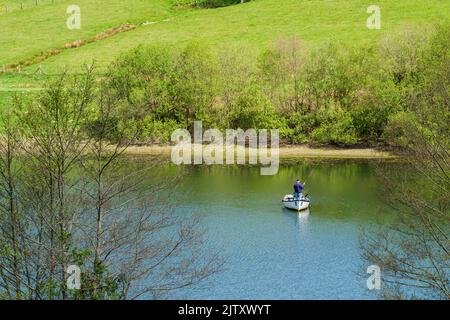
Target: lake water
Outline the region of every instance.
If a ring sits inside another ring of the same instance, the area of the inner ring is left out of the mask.
[[[276,176],[260,176],[258,167],[246,166],[199,166],[190,171],[177,188],[177,192],[189,195],[177,210],[177,214],[195,214],[201,217],[209,245],[220,249],[225,260],[224,270],[211,278],[206,285],[180,290],[171,298],[202,299],[373,299],[377,296],[366,288],[365,272],[368,265],[361,260],[358,239],[362,227],[389,220],[389,212],[385,205],[380,201],[375,171],[377,162],[348,160],[331,161],[293,160],[283,164]],[[310,195],[312,202],[310,210],[301,214],[282,208],[281,198],[290,191],[296,178],[307,181],[305,192]]]

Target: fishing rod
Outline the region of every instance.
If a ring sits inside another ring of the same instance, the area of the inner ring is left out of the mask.
[[[312,172],[313,172],[315,167],[319,165],[318,164],[314,164],[307,170],[308,172],[304,180],[303,185],[306,186],[307,182],[311,176]],[[292,176],[293,178],[295,177],[293,176]]]
[[[303,185],[307,185],[306,184],[310,177],[313,171],[313,169],[311,169],[307,175],[304,180]]]

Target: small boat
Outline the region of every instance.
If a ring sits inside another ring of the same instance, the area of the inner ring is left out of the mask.
[[[308,209],[310,205],[310,200],[307,196],[303,196],[297,200],[293,195],[289,194],[290,195],[285,195],[285,196],[282,201],[285,207],[292,210],[300,211]]]

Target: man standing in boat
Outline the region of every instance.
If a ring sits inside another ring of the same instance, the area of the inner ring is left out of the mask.
[[[299,179],[298,178],[293,186],[294,190],[294,196],[296,200],[301,199],[302,195],[302,191],[304,187],[304,184],[301,183]]]

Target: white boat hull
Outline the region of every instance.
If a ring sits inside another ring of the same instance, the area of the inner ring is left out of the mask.
[[[303,197],[299,199],[295,199],[293,195],[286,195],[283,199],[282,201],[284,205],[287,209],[299,211],[302,211],[308,209],[310,205],[310,201],[309,198]]]

